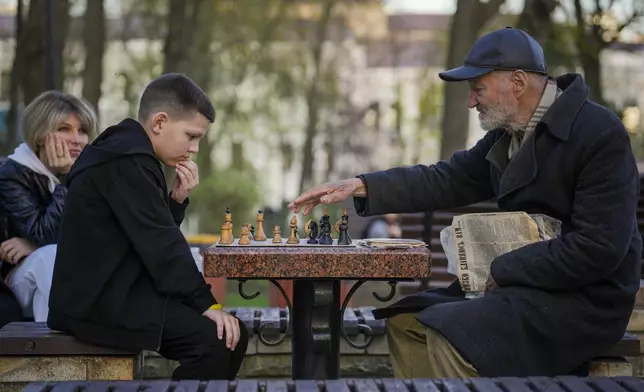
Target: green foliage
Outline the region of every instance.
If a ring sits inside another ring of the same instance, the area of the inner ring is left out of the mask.
[[[238,171],[231,169],[224,169],[214,170],[208,178],[202,179],[190,198],[193,205],[197,207],[195,213],[199,216],[201,232],[211,234],[219,234],[223,223],[224,213],[228,206],[231,210],[234,228],[234,236],[239,236],[238,231],[242,224],[256,222],[256,212],[255,208],[260,200],[259,188],[256,173],[247,167],[244,171]]]

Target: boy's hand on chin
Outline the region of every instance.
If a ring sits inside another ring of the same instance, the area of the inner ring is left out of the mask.
[[[179,203],[182,204],[188,196],[191,191],[197,186],[199,182],[198,169],[197,165],[193,161],[187,160],[178,162],[175,168],[177,174],[171,192],[172,198]]]

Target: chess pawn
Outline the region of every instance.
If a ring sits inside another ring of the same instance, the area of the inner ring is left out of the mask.
[[[257,227],[256,232],[254,236],[255,241],[265,241],[268,239],[267,238],[264,232],[263,223],[264,219],[264,215],[261,209],[259,211],[258,209],[257,220]]]
[[[286,243],[289,244],[299,244],[299,239],[297,236],[297,217],[294,215],[290,222],[291,233]]]
[[[273,230],[273,234],[274,234],[273,238],[272,243],[277,244],[277,243],[281,244],[282,242],[280,231],[280,227],[279,226],[275,226]]]
[[[250,236],[250,232],[247,226],[243,226],[241,229],[241,233],[240,238],[238,244],[241,245],[248,245],[251,243]]]
[[[351,240],[348,235],[348,224],[345,217],[343,217],[339,226],[339,230],[338,245],[349,245],[352,243]]]

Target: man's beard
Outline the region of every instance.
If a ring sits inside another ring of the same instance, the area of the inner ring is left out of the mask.
[[[497,129],[503,129],[510,133],[511,133],[522,128],[512,120],[518,112],[518,107],[513,105],[499,103],[495,105],[483,108],[479,114],[479,119],[481,127],[486,131],[491,131]]]

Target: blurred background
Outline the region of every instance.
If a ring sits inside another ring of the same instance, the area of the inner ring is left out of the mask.
[[[612,108],[623,120],[632,137],[635,156],[644,157],[644,22],[644,0],[167,0],[0,0],[0,156],[7,156],[19,142],[21,109],[43,90],[60,89],[86,97],[98,110],[102,129],[136,113],[141,91],[150,80],[166,72],[184,72],[210,94],[218,115],[197,156],[201,180],[182,230],[194,244],[211,245],[219,232],[226,207],[231,207],[234,224],[255,223],[257,209],[265,210],[265,230],[270,237],[273,224],[287,228],[288,212],[284,206],[304,189],[321,182],[400,165],[431,164],[473,144],[483,135],[475,111],[467,110],[467,84],[445,84],[437,78],[440,70],[461,64],[475,39],[488,31],[509,25],[527,30],[544,46],[552,77],[569,71],[584,74],[594,100]],[[365,225],[349,208],[353,237]],[[330,210],[333,222],[340,218],[342,205]]]

